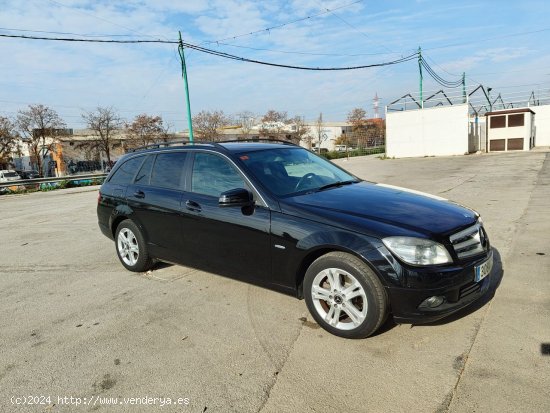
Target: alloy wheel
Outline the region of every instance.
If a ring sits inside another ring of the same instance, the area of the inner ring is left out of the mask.
[[[139,258],[139,245],[137,239],[135,235],[131,230],[127,228],[123,228],[118,234],[117,245],[118,251],[122,259],[126,264],[130,266],[134,266],[137,262]]]
[[[368,309],[368,303],[366,294],[364,289],[357,279],[351,274],[344,270],[336,268],[327,268],[317,274],[314,279],[312,284],[311,293],[314,306],[319,315],[323,318],[326,323],[335,328],[342,330],[349,330],[357,328],[362,324],[366,317]]]

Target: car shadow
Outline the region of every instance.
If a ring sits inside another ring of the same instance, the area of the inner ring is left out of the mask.
[[[493,248],[494,264],[491,279],[488,289],[482,297],[468,306],[440,320],[424,324],[416,324],[414,325],[431,326],[436,326],[450,323],[469,315],[475,312],[483,307],[492,300],[502,280],[504,273],[501,256],[499,252],[496,248]]]
[[[168,263],[163,261],[155,261],[152,267],[151,266],[151,270],[160,270],[162,269],[171,267],[175,265],[175,264]]]
[[[370,336],[371,337],[375,337],[386,333],[394,328],[398,326],[398,325],[394,320],[392,316],[388,316],[385,322],[380,326],[377,331]]]

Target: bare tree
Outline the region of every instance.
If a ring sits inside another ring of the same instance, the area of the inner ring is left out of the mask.
[[[172,139],[175,139],[175,134],[169,131],[173,130],[173,125],[169,123],[165,123],[163,122],[162,130],[161,139],[164,143]]]
[[[268,110],[261,120],[260,135],[265,136],[274,135],[277,137],[279,137],[286,127],[288,123],[288,115],[286,111],[282,111]]]
[[[303,140],[308,144],[308,148],[311,149],[312,136],[310,135],[309,130],[307,126],[303,117],[299,116],[295,116],[295,117],[289,120],[289,121],[292,126],[292,136],[291,140],[295,143],[298,144]]]
[[[328,137],[323,127],[323,117],[322,112],[321,112],[315,122],[314,129],[315,137],[318,143],[319,151],[320,152],[321,151],[321,147],[323,142],[328,139]]]
[[[164,126],[162,116],[150,116],[146,114],[141,114],[136,116],[131,124],[126,125],[126,131],[128,139],[128,146],[135,147],[144,146],[166,140],[167,130]]]
[[[96,139],[91,141],[86,144],[90,149],[96,149],[105,154],[108,164],[111,165],[111,151],[115,144],[115,136],[122,128],[124,123],[114,108],[110,107],[98,107],[96,110],[82,114],[82,117],[86,123],[88,128],[94,133]]]
[[[3,168],[10,162],[12,153],[16,149],[18,136],[15,124],[10,119],[6,117],[0,116],[0,168]]]
[[[237,114],[237,121],[241,129],[242,135],[246,140],[248,138],[253,127],[256,119],[256,115],[252,112],[248,111],[244,111]]]
[[[38,105],[29,105],[28,109],[19,111],[17,117],[17,126],[19,130],[23,135],[29,147],[32,161],[36,164],[41,177],[43,174],[43,160],[53,148],[56,143],[58,136],[64,134],[65,123],[57,113],[56,111],[46,106],[40,104]]]
[[[228,118],[222,110],[210,111],[205,111],[203,110],[193,117],[193,126],[199,140],[208,140],[212,141],[219,140],[220,134],[219,130],[224,126],[227,126],[230,122],[229,116]]]

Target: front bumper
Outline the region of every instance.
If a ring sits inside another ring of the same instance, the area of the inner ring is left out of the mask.
[[[493,252],[489,251],[484,257],[468,264],[464,266],[452,284],[447,286],[433,289],[415,289],[396,287],[389,287],[387,290],[391,303],[394,320],[398,323],[403,323],[420,324],[432,322],[448,316],[468,306],[485,295],[491,284],[492,272],[479,282],[475,282],[474,277],[475,273],[474,268],[477,265],[492,257]],[[422,302],[432,296],[442,296],[446,298],[443,303],[435,308],[419,307]]]
[[[491,276],[489,275],[481,281],[477,283],[469,283],[459,289],[447,290],[435,290],[413,291],[402,289],[391,289],[389,292],[391,299],[393,316],[396,323],[401,324],[423,324],[433,322],[446,317],[466,307],[481,298],[487,291],[489,287]],[[446,296],[445,302],[436,308],[424,308],[420,309],[416,306],[430,296]],[[458,295],[460,297],[455,301],[450,301]],[[469,292],[466,296],[462,291]]]
[[[403,323],[420,324],[432,322],[450,315],[471,304],[482,297],[488,291],[495,269],[494,265],[492,272],[479,282],[475,282],[475,267],[481,264],[493,255],[490,245],[485,253],[463,262],[448,266],[415,267],[402,264],[384,247],[371,250],[363,257],[379,275],[385,287],[390,304],[391,313],[397,323]],[[422,302],[431,296],[444,296],[445,300],[442,304],[434,308],[419,307]]]

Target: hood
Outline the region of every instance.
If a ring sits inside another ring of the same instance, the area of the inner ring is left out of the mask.
[[[330,220],[333,225],[343,224],[347,226],[352,225],[357,232],[366,227],[369,231],[384,232],[383,227],[388,225],[410,231],[431,236],[441,235],[454,232],[475,223],[478,216],[475,211],[442,198],[403,188],[363,181],[358,183],[332,188],[326,190],[288,198],[286,204],[290,214],[292,208],[298,208],[303,212],[309,212],[310,218],[314,215],[322,217],[326,220]]]

